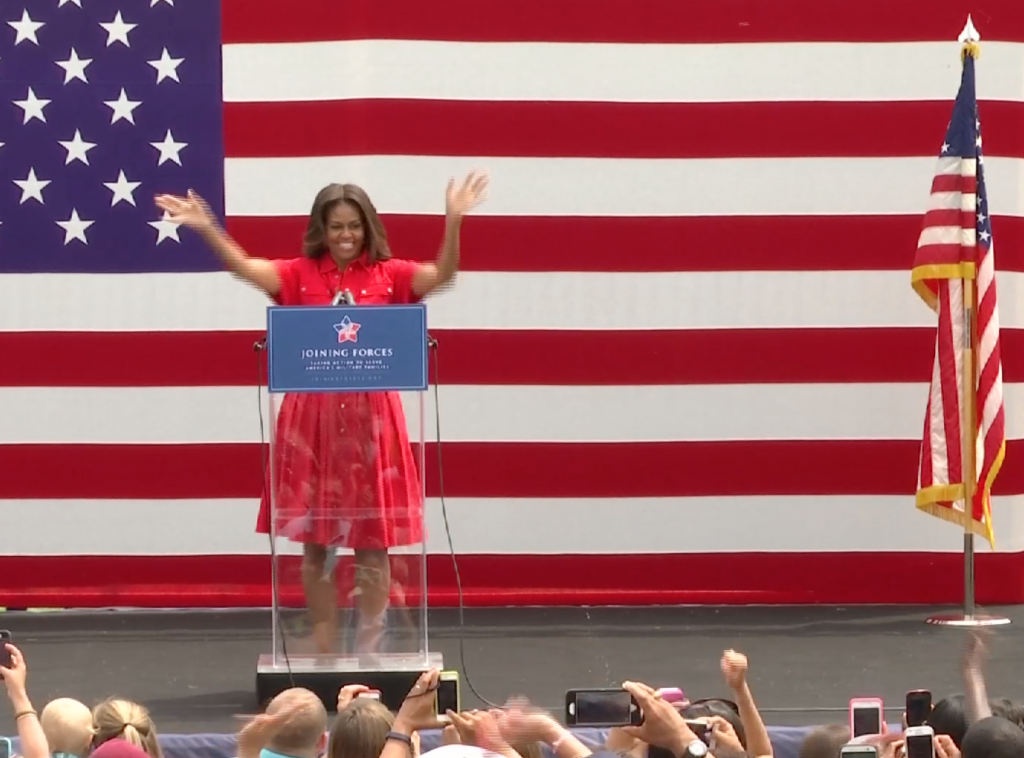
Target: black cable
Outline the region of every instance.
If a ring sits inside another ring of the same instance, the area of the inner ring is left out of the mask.
[[[438,387],[440,383],[439,374],[438,343],[432,338],[429,343],[433,349],[434,367],[434,386],[436,442],[439,494],[445,531],[455,576],[458,598],[459,624],[459,655],[463,676],[470,691],[484,704],[492,708],[501,708],[502,706],[492,702],[482,696],[475,688],[470,677],[465,655],[465,639],[464,598],[460,572],[451,534],[444,492],[442,453],[442,442],[440,426],[439,395]]]
[[[290,687],[295,688],[295,683],[288,653],[284,627],[281,617],[278,594],[278,563],[274,539],[275,525],[275,517],[272,494],[267,492],[267,485],[269,478],[265,424],[262,401],[262,388],[265,380],[261,352],[263,352],[266,344],[265,339],[254,343],[253,347],[257,360],[257,380],[258,412],[261,449],[261,466],[263,481],[262,488],[269,510],[268,538],[270,547],[272,588],[272,616],[281,639],[282,653],[286,664]]]

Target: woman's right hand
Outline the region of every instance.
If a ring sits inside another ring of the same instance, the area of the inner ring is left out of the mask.
[[[397,712],[394,724],[395,731],[408,734],[421,730],[437,728],[441,726],[436,711],[436,695],[438,687],[440,674],[439,669],[431,669],[421,675],[406,697]]]
[[[156,206],[167,214],[167,220],[173,223],[186,226],[200,232],[216,228],[217,220],[205,200],[190,189],[186,197],[181,197],[167,194],[157,195],[154,199]]]

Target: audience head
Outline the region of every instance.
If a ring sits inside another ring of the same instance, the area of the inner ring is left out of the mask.
[[[296,687],[283,691],[268,704],[266,711],[270,715],[282,710],[295,708],[294,712],[285,724],[276,731],[268,747],[272,751],[296,758],[317,758],[326,748],[327,714],[326,709],[318,696],[308,689]]]
[[[938,701],[929,715],[926,723],[933,728],[935,735],[948,735],[959,748],[967,728],[967,715],[964,695],[954,695]]]
[[[836,758],[839,754],[842,747],[850,741],[851,733],[849,726],[845,724],[832,724],[821,726],[816,728],[805,737],[799,749],[798,758]]]
[[[157,731],[148,711],[144,706],[128,700],[116,698],[110,698],[97,705],[93,711],[93,722],[95,731],[94,746],[98,747],[111,740],[120,739],[141,749],[152,758],[164,758],[159,744]]]
[[[1024,755],[1024,730],[1002,717],[992,716],[976,722],[965,733],[961,747],[962,758],[1019,758]]]
[[[51,701],[44,707],[40,715],[40,722],[51,753],[64,753],[82,758],[88,755],[93,741],[94,733],[92,712],[83,702],[70,698],[59,698]]]

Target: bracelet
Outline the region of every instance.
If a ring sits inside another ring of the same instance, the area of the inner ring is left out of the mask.
[[[15,713],[14,720],[17,721],[22,717],[31,715],[39,717],[37,713],[34,709],[29,709]]]
[[[402,742],[411,749],[412,747],[412,738],[408,735],[393,731],[389,731],[385,737],[385,741],[390,740],[394,740]]]

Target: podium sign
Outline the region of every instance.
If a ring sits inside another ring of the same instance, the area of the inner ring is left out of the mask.
[[[426,391],[428,384],[426,310],[424,304],[395,306],[268,307],[268,388],[271,393],[293,392],[386,391]]]
[[[434,666],[443,667],[443,657],[427,648],[426,543],[424,522],[425,420],[424,395],[428,387],[428,340],[425,305],[400,305],[269,307],[267,319],[268,392],[272,419],[268,475],[272,550],[272,653],[261,655],[257,668],[257,691],[262,703],[290,686],[308,686],[332,709],[339,686],[362,682],[380,691],[395,710],[420,672]]]

